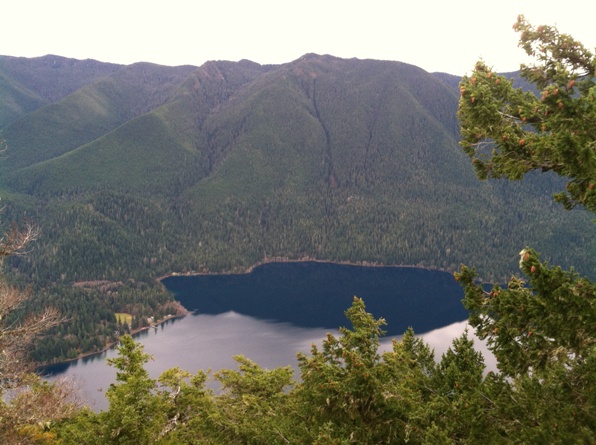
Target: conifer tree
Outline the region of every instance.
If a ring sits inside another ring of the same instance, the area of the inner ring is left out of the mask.
[[[596,431],[596,285],[573,270],[565,271],[541,261],[537,252],[528,247],[521,250],[519,265],[526,278],[512,277],[505,287],[496,284],[488,292],[479,282],[474,270],[463,266],[456,278],[465,288],[465,307],[471,311],[470,322],[479,337],[486,340],[497,359],[503,378],[491,413],[500,420],[499,433],[513,443],[591,443]],[[520,179],[529,171],[553,172],[568,179],[566,189],[554,197],[569,210],[578,204],[596,213],[596,58],[582,44],[551,26],[533,26],[520,16],[513,28],[520,33],[520,46],[537,61],[532,65],[521,65],[521,75],[537,92],[514,88],[513,82],[498,75],[483,62],[478,62],[472,74],[463,78],[460,84],[461,96],[459,110],[463,149],[471,158],[479,179],[496,178]]]
[[[592,211],[596,211],[596,62],[594,54],[570,36],[559,32],[552,26],[532,26],[520,15],[513,29],[521,34],[519,45],[536,60],[535,64],[521,66],[520,75],[536,89],[532,91],[514,87],[513,82],[498,74],[482,61],[477,63],[472,74],[463,78],[460,85],[459,117],[462,137],[461,146],[471,158],[479,179],[502,178],[518,180],[530,171],[553,172],[568,179],[566,190],[557,194],[555,198],[568,209],[580,204]]]

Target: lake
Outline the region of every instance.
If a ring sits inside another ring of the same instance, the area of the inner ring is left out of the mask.
[[[370,267],[318,262],[287,262],[263,264],[248,274],[179,276],[167,277],[162,282],[188,310],[202,314],[219,314],[232,311],[259,319],[290,323],[296,326],[312,328],[337,328],[347,323],[343,312],[351,305],[354,295],[364,300],[368,311],[378,317],[384,317],[387,322],[386,330],[388,335],[400,335],[411,325],[417,332],[424,332],[467,318],[467,313],[461,303],[463,292],[451,273],[412,267]]]
[[[406,267],[369,267],[317,262],[266,263],[247,274],[172,276],[161,281],[190,312],[185,318],[168,321],[157,328],[142,332],[135,337],[155,359],[146,366],[152,377],[156,377],[166,369],[176,366],[192,372],[236,367],[232,356],[242,354],[266,368],[296,364],[296,352],[308,352],[313,343],[319,344],[327,332],[336,332],[337,328],[349,324],[343,313],[351,305],[354,295],[363,298],[368,311],[378,318],[385,317],[387,336],[383,341],[383,348],[390,348],[391,338],[400,335],[410,326],[435,348],[437,355],[446,350],[452,339],[465,330],[467,314],[462,305],[463,291],[451,274],[440,271]],[[86,396],[97,411],[107,407],[103,393],[115,377],[115,371],[105,363],[106,358],[116,357],[115,349],[110,349],[102,354],[50,367],[48,379],[66,378],[79,380]]]

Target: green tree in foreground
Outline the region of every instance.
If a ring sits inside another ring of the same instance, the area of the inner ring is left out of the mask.
[[[207,374],[200,372],[194,376],[176,368],[166,371],[158,380],[150,379],[142,367],[148,357],[130,337],[124,337],[119,349],[120,356],[111,362],[118,370],[117,382],[108,389],[109,410],[98,414],[85,410],[75,419],[66,420],[57,431],[61,444],[288,444],[327,444],[432,443],[435,438],[464,441],[470,438],[482,438],[489,431],[497,431],[485,414],[490,408],[482,394],[484,363],[466,334],[456,340],[437,365],[432,350],[409,329],[400,342],[395,339],[389,352],[380,353],[379,342],[384,321],[366,312],[363,301],[356,298],[346,313],[353,329],[341,328],[339,337],[329,334],[320,347],[313,346],[310,355],[299,355],[300,380],[295,383],[290,367],[266,370],[244,357],[236,357],[239,370],[223,370],[213,375],[221,387],[217,392],[206,389]]]
[[[564,271],[540,261],[539,254],[527,247],[520,252],[520,268],[527,279],[512,277],[505,289],[497,285],[487,292],[479,285],[474,271],[464,267],[456,277],[465,287],[465,307],[471,311],[470,322],[480,338],[485,339],[498,360],[499,369],[508,380],[509,393],[495,403],[503,434],[523,443],[593,443],[596,431],[596,285],[572,271]],[[520,45],[538,63],[521,67],[521,76],[536,87],[538,95],[513,87],[512,82],[495,73],[480,61],[471,75],[463,78],[460,84],[461,95],[459,113],[463,148],[471,158],[479,179],[498,178],[518,179],[532,170],[551,171],[568,179],[566,191],[554,195],[568,210],[579,204],[596,213],[596,58],[581,43],[549,26],[532,27],[521,15],[513,28],[521,34]]]
[[[594,55],[581,44],[568,35],[559,33],[556,28],[549,26],[532,27],[521,15],[513,28],[520,33],[520,46],[538,62],[533,65],[521,65],[521,76],[536,87],[537,94],[514,87],[511,81],[497,74],[483,62],[478,62],[472,74],[463,78],[460,84],[461,97],[459,111],[463,150],[471,157],[479,178],[506,178],[516,180],[531,171],[551,171],[569,179],[565,191],[556,195],[556,199],[568,208],[580,204],[592,211],[596,211],[596,91],[595,83],[596,61]]]

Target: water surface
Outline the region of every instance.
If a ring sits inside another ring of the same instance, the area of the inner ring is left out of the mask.
[[[314,262],[268,263],[254,269],[251,274],[222,275],[175,276],[164,279],[163,283],[188,310],[203,314],[218,314],[232,311],[260,319],[291,323],[296,326],[314,328],[337,328],[346,324],[344,312],[351,304],[354,296],[364,299],[368,311],[378,318],[383,317],[387,322],[386,330],[389,335],[400,335],[411,325],[417,332],[426,332],[467,318],[467,314],[461,303],[463,292],[450,273],[434,270],[406,267],[370,267]]]

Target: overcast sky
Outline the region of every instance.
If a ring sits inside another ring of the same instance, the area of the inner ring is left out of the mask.
[[[469,72],[479,57],[499,71],[515,71],[523,60],[523,52],[517,46],[518,36],[511,28],[518,14],[523,13],[531,23],[557,25],[560,31],[572,35],[593,50],[596,43],[594,20],[596,6],[579,7],[583,2],[570,3],[539,0],[366,0],[303,0],[290,2],[282,0],[164,0],[157,2],[150,0],[11,0],[2,6],[2,37],[0,44],[0,55],[32,57],[48,54],[126,64],[145,61],[166,65],[200,65],[209,60],[232,60],[248,59],[263,64],[278,64],[292,61],[307,53],[329,54],[344,58],[367,58],[400,61],[416,65],[430,72],[441,71],[459,75]]]

